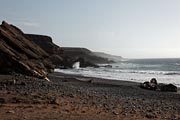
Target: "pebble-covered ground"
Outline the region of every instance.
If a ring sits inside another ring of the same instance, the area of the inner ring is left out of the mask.
[[[138,87],[138,83],[127,82],[123,81],[114,82],[113,81],[111,85],[111,81],[107,83],[109,80],[71,75],[67,75],[59,73],[53,73],[49,75],[50,82],[43,80],[18,74],[8,75],[0,75],[0,120],[67,120],[112,120],[116,119],[123,120],[146,120],[150,119],[155,120],[180,120],[180,96],[179,92],[175,93],[154,91],[145,90]]]

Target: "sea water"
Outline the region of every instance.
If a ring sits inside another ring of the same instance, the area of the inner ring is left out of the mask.
[[[55,71],[64,73],[69,74],[74,74],[91,77],[106,78],[106,79],[123,80],[128,81],[141,82],[148,81],[152,78],[156,78],[159,83],[171,83],[176,85],[180,87],[180,58],[172,59],[173,58],[169,59],[133,59],[116,63],[108,64],[112,66],[113,67],[106,67],[94,68],[90,67],[77,69],[56,69]],[[100,66],[106,66],[101,64]]]

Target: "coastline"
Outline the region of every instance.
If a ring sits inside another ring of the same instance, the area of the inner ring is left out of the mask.
[[[60,76],[66,77],[75,78],[77,81],[88,82],[95,84],[101,84],[118,85],[116,86],[120,85],[124,85],[122,84],[127,85],[138,85],[139,83],[140,82],[135,82],[131,81],[121,80],[109,79],[94,77],[90,77],[81,75],[73,74],[68,74],[59,72],[55,72],[53,73],[52,73],[48,76],[51,77],[62,77]]]
[[[142,89],[138,87],[139,83],[126,81],[109,80],[105,79],[89,77],[85,77],[76,75],[70,75],[56,72],[49,75],[50,82],[35,78],[21,75],[0,75],[0,104],[0,115],[4,120],[9,119],[25,119],[29,120],[44,119],[81,119],[79,120],[88,119],[122,119],[126,120],[133,119],[140,119],[144,120],[151,119],[180,119],[180,105],[179,101],[180,97],[180,94],[176,93],[153,91]],[[10,84],[13,80],[17,81],[14,83]]]
[[[53,77],[66,78],[64,77],[68,78],[72,78],[72,77],[79,81],[85,82],[89,82],[95,84],[102,84],[113,85],[118,86],[122,85],[129,86],[127,85],[132,86],[139,86],[141,82],[130,81],[124,80],[112,79],[106,78],[102,78],[94,77],[86,76],[75,74],[70,74],[59,72],[53,72],[55,73],[51,73],[50,76]],[[177,86],[178,90],[177,93],[180,93],[180,86]],[[159,83],[162,84],[166,84],[164,83]],[[146,81],[145,79],[144,82]]]

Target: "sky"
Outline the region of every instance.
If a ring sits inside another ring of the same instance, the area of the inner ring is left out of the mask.
[[[47,35],[52,37],[54,42],[60,46],[67,47],[84,47],[94,51],[103,52],[121,56],[125,58],[180,58],[180,0],[0,0],[0,21],[4,20],[22,29],[26,33],[30,33]]]

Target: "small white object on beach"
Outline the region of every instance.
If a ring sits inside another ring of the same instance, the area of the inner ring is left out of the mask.
[[[72,68],[77,69],[81,68],[80,67],[80,62],[78,61],[79,62],[75,62],[72,67]]]

